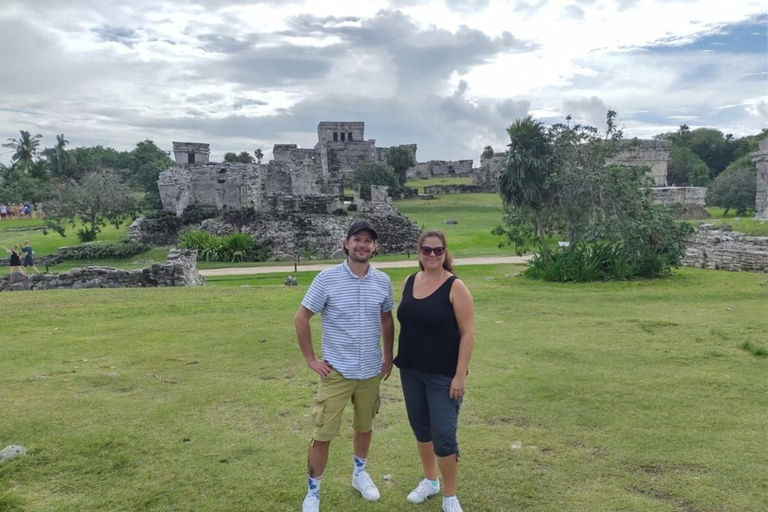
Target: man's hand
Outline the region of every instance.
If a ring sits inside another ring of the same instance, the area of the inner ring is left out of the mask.
[[[331,365],[327,361],[323,360],[314,359],[308,362],[308,366],[317,373],[323,378],[327,377],[333,369]]]
[[[455,376],[451,383],[449,395],[452,400],[459,400],[464,396],[465,392],[465,385],[466,381],[465,377]]]
[[[383,377],[383,380],[387,380],[389,377],[393,368],[393,358],[390,356],[384,356],[382,363],[382,368],[381,373]]]

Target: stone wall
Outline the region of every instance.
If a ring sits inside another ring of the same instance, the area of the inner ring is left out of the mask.
[[[479,169],[475,169],[473,175],[473,184],[477,185],[492,186],[495,190],[498,179],[498,176],[501,170],[506,153],[502,152],[495,152],[491,157],[481,156],[481,166]]]
[[[124,270],[107,267],[90,266],[85,268],[74,269],[65,273],[56,273],[34,274],[26,276],[19,273],[0,276],[0,291],[103,288],[178,286],[199,286],[205,284],[205,279],[198,274],[195,251],[173,249],[169,252],[167,262],[163,264],[155,263],[150,267],[134,270]]]
[[[759,220],[768,220],[768,138],[761,141],[759,145],[759,150],[750,154],[753,163],[755,164],[757,173],[756,181],[756,211],[755,218]]]
[[[650,170],[649,174],[653,179],[656,186],[664,188],[667,184],[667,165],[672,144],[670,141],[660,140],[626,140],[621,142],[627,149],[623,150],[613,159],[606,161],[610,164],[616,164],[638,166],[647,166]]]
[[[453,194],[474,193],[496,193],[495,187],[488,185],[467,185],[461,184],[459,185],[444,185],[424,186],[424,194],[435,195]]]
[[[705,206],[705,200],[707,187],[652,187],[654,205],[655,204],[670,206],[678,204],[689,206]]]
[[[408,178],[412,179],[436,177],[455,177],[466,176],[468,177],[473,175],[473,160],[446,161],[438,160],[431,160],[424,162],[418,162],[415,167],[408,170],[407,173]]]
[[[697,231],[686,240],[686,251],[682,264],[690,267],[736,271],[755,271],[768,272],[768,237],[754,237],[735,232],[727,225],[716,227],[710,223],[698,227]]]

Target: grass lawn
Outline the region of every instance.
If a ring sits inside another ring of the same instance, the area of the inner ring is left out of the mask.
[[[521,268],[501,265],[458,269],[477,301],[477,343],[460,420],[461,463],[460,494],[465,511],[553,511],[722,512],[767,510],[765,434],[768,428],[768,359],[741,348],[745,342],[768,349],[767,275],[683,269],[667,280],[569,285],[543,283],[509,277]],[[305,458],[315,377],[305,366],[296,345],[292,317],[314,274],[300,273],[298,287],[283,287],[282,276],[213,280],[206,288],[78,290],[0,294],[3,318],[0,375],[0,447],[18,443],[31,449],[26,457],[0,464],[0,510],[5,512],[124,511],[298,511],[305,491]],[[380,503],[366,504],[349,486],[352,451],[348,426],[333,445],[322,488],[323,511],[439,511],[439,499],[416,508],[404,499],[421,474],[396,375],[382,386],[383,406],[376,423],[369,468],[383,495]],[[388,271],[398,290],[407,268]],[[311,322],[317,339],[320,320]]]
[[[728,216],[723,218],[723,209],[711,207],[706,209],[712,216],[712,218],[701,221],[705,223],[713,223],[717,225],[724,223],[728,224],[736,231],[753,236],[768,236],[768,221],[759,221],[754,219],[754,213],[749,213],[744,216],[737,216],[734,210],[729,211]]]
[[[66,237],[62,237],[57,233],[50,231],[43,235],[43,221],[38,218],[0,222],[0,244],[9,247],[14,244],[21,246],[24,240],[28,240],[35,251],[35,257],[56,253],[59,247],[80,244],[75,231],[83,225],[81,223],[74,227],[67,226]],[[111,224],[103,227],[98,235],[98,241],[106,243],[125,239],[130,221],[126,223],[116,230]]]
[[[510,255],[514,253],[511,247],[498,248],[498,244],[503,238],[491,235],[491,230],[496,226],[503,223],[503,209],[500,197],[496,194],[456,194],[441,196],[433,200],[409,199],[395,202],[395,207],[405,215],[425,229],[438,229],[445,232],[452,255],[460,257],[495,255]],[[444,224],[447,219],[459,220],[459,224]]]

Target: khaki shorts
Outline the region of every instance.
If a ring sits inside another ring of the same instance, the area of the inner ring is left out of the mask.
[[[363,380],[346,379],[337,370],[332,370],[330,374],[320,381],[314,401],[314,424],[313,441],[330,441],[338,435],[340,429],[342,414],[350,398],[354,407],[354,416],[353,427],[355,431],[362,433],[371,432],[374,418],[378,413],[380,405],[380,397],[379,392],[381,375]]]

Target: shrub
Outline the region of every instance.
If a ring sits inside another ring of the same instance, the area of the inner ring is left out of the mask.
[[[221,254],[222,260],[237,261],[244,261],[248,256],[252,249],[255,241],[251,235],[244,233],[236,233],[228,236],[223,239],[223,254]]]
[[[215,206],[201,205],[197,205],[193,204],[185,208],[180,218],[183,225],[198,224],[207,219],[218,217],[219,212]]]
[[[96,229],[92,229],[84,226],[76,231],[76,235],[79,241],[83,243],[91,242],[96,240],[98,231]]]
[[[748,155],[733,162],[711,183],[707,191],[706,202],[708,206],[721,206],[724,210],[725,217],[731,209],[735,209],[738,216],[744,215],[747,211],[755,209],[756,191],[756,168]]]
[[[196,250],[201,260],[208,261],[266,261],[272,256],[272,246],[270,242],[260,243],[256,242],[251,235],[244,233],[235,233],[223,238],[205,231],[191,230],[181,233],[176,244],[182,248]]]
[[[128,258],[149,250],[151,246],[144,244],[125,240],[117,243],[105,244],[91,244],[68,247],[63,250],[63,255],[66,259],[79,260],[120,259]]]
[[[161,210],[155,210],[145,215],[142,225],[142,230],[153,234],[164,233],[176,233],[182,226],[182,220],[172,212]]]
[[[191,230],[183,233],[178,237],[177,245],[182,248],[187,249],[196,250],[201,260],[208,261],[215,261],[220,259],[224,252],[224,245],[221,238],[206,231]]]

